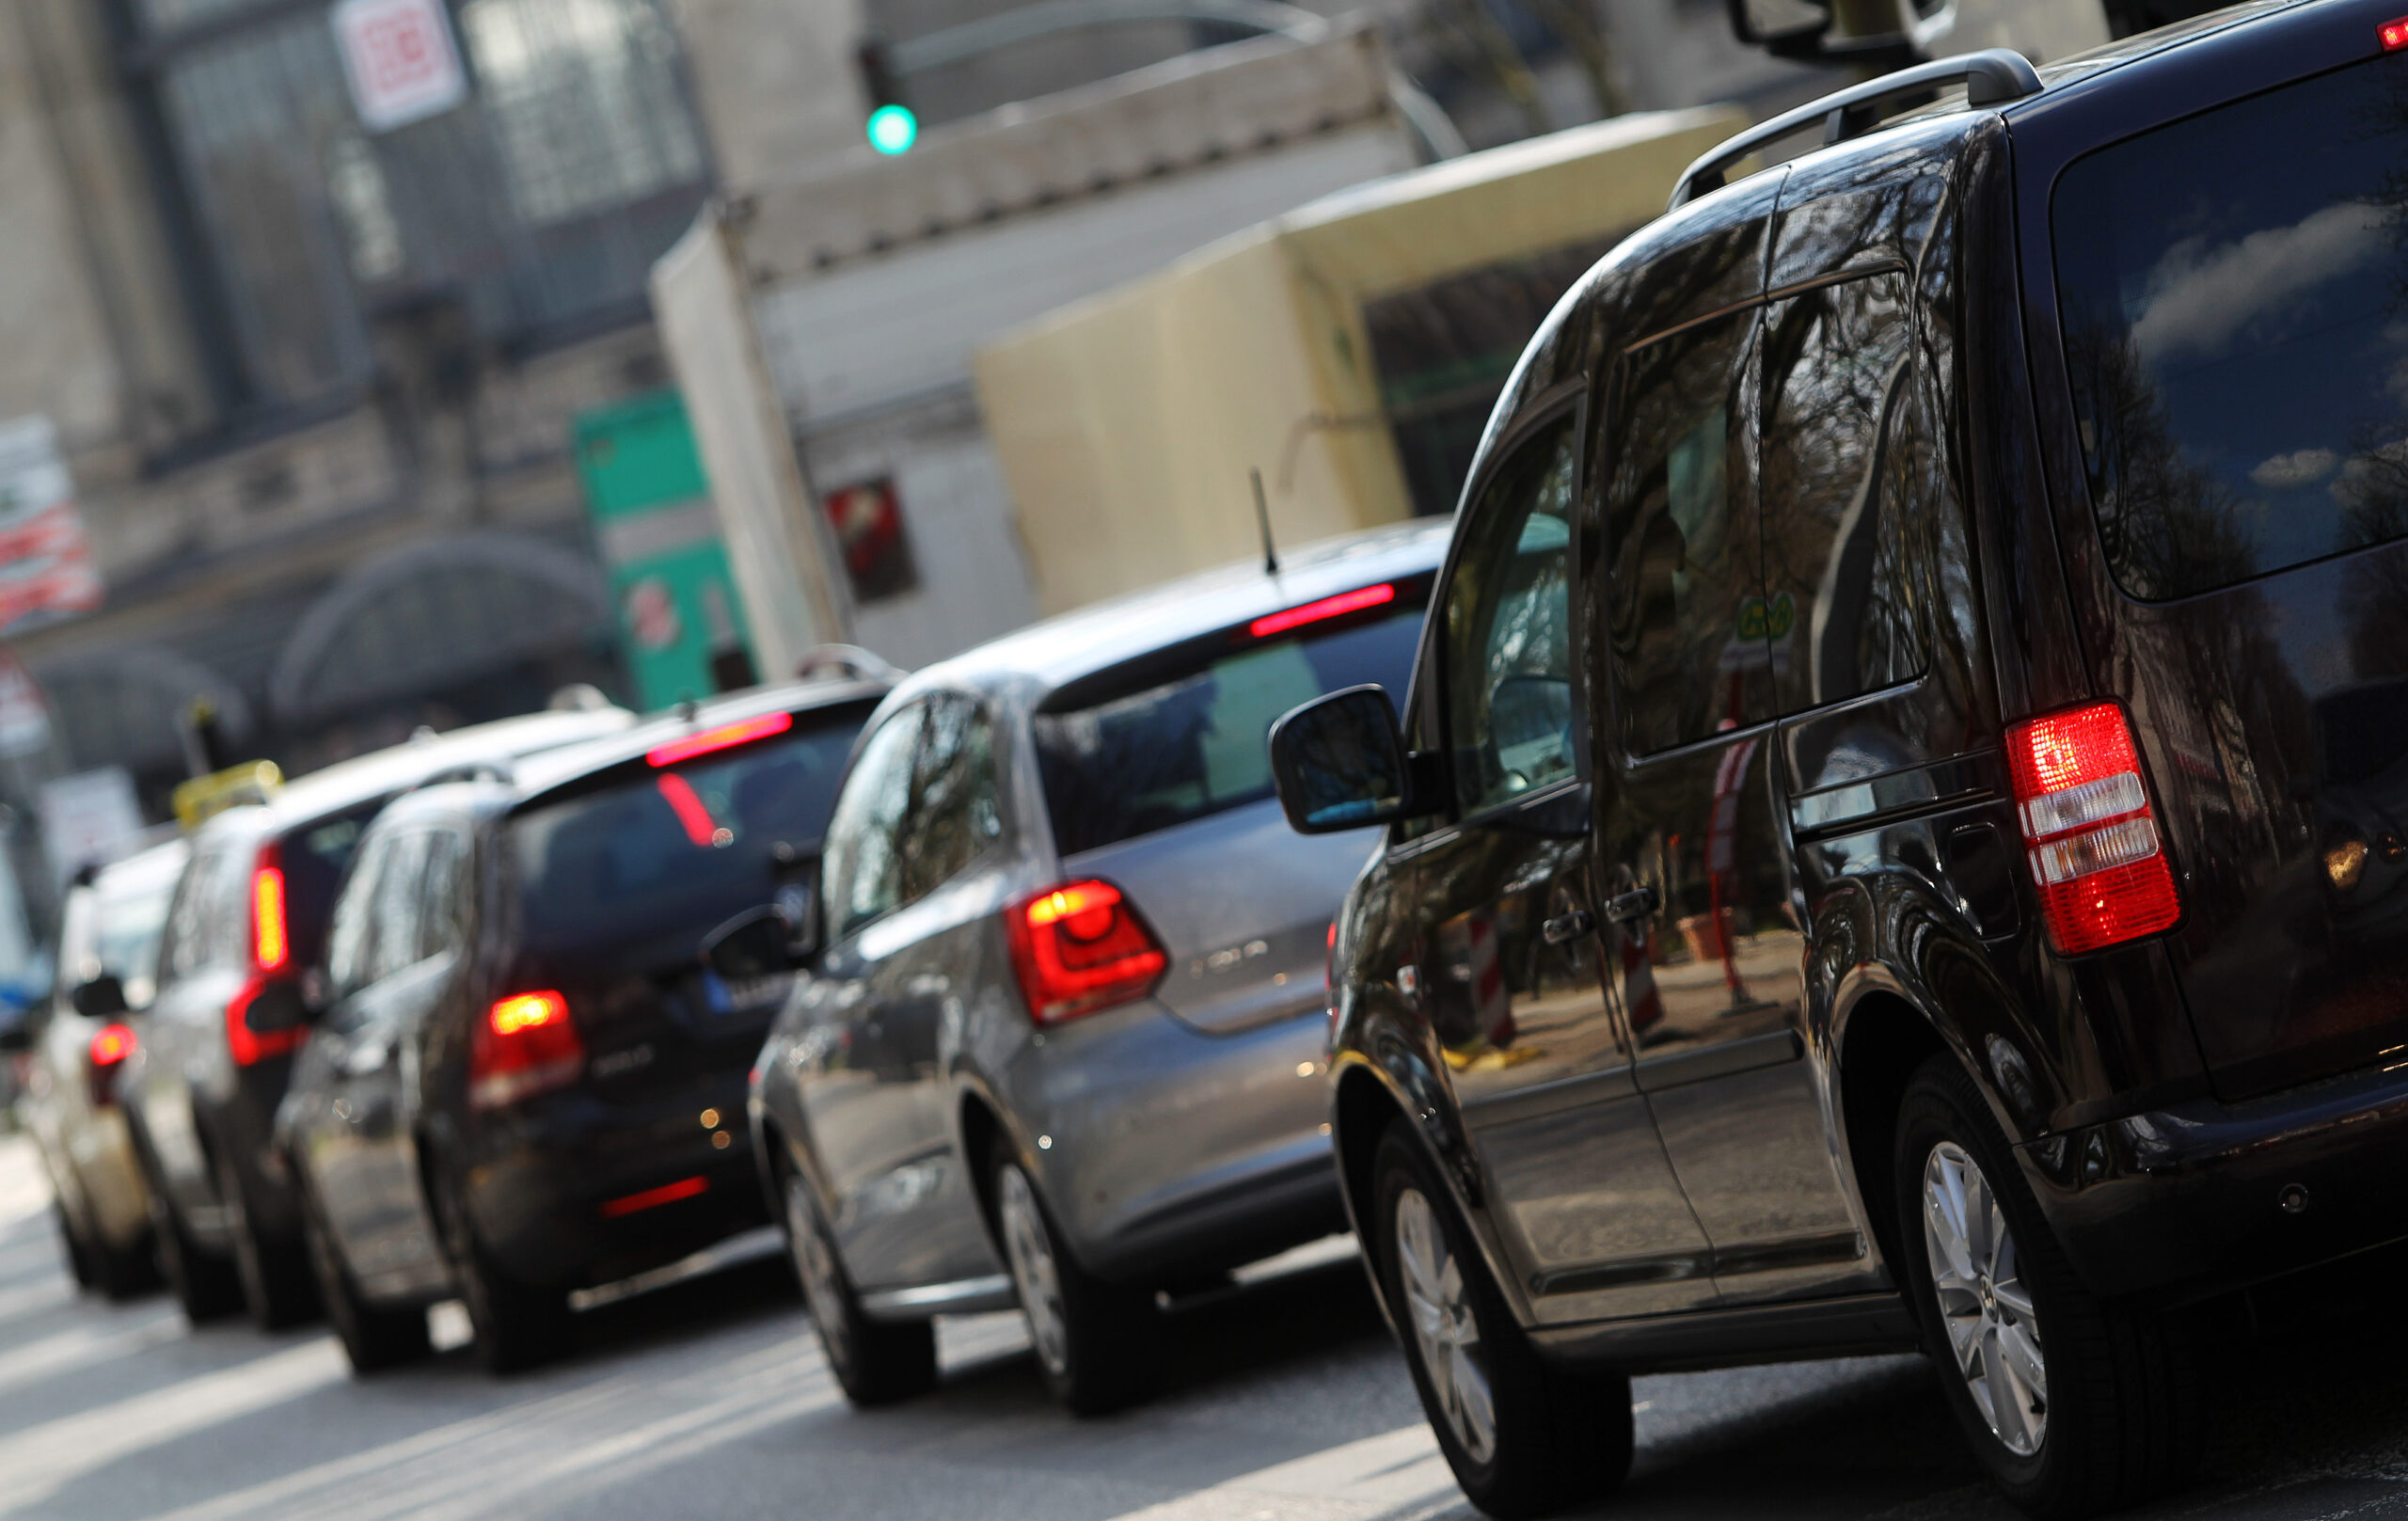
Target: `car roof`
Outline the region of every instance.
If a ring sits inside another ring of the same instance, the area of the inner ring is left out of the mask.
[[[89,890],[104,897],[138,896],[171,890],[191,854],[188,841],[177,837],[101,867],[94,875]]]
[[[447,771],[515,761],[535,753],[563,747],[631,728],[637,715],[619,707],[530,714],[423,737],[306,774],[282,786],[268,801],[230,808],[210,819],[196,835],[199,840],[229,832],[275,833],[331,813],[408,789]]]
[[[899,700],[937,688],[1054,689],[1144,655],[1273,613],[1376,582],[1434,571],[1444,560],[1455,520],[1450,516],[1384,526],[1279,551],[1279,570],[1268,575],[1260,559],[1233,562],[1039,622],[920,672],[896,689]]]
[[[550,753],[521,764],[515,770],[516,796],[524,800],[595,772],[634,760],[661,744],[773,712],[804,713],[855,703],[875,704],[891,690],[891,682],[859,676],[784,684],[751,689],[695,704],[667,716],[656,715],[635,727],[604,739]]]

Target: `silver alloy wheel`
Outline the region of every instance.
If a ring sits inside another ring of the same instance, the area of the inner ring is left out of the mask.
[[[1942,1141],[1932,1149],[1924,1171],[1924,1237],[1935,1294],[1959,1375],[1995,1436],[2017,1456],[2030,1457],[2038,1451],[2046,1435],[2048,1386],[2041,1331],[2030,1293],[2020,1280],[2019,1253],[1995,1195],[1975,1161],[1957,1145]]]
[[[998,1190],[999,1222],[1008,1262],[1038,1355],[1048,1370],[1058,1377],[1067,1370],[1069,1358],[1067,1322],[1054,1251],[1031,1186],[1021,1167],[1008,1165],[1002,1170]]]
[[[808,1182],[800,1174],[788,1174],[785,1191],[786,1223],[790,1247],[813,1321],[832,1363],[849,1366],[853,1355],[849,1323],[834,1253],[819,1225]]]
[[[1452,1434],[1474,1463],[1487,1464],[1496,1450],[1496,1421],[1493,1396],[1478,1323],[1471,1307],[1463,1266],[1450,1250],[1434,1210],[1418,1189],[1407,1186],[1397,1199],[1394,1226],[1401,1283],[1420,1361]]]

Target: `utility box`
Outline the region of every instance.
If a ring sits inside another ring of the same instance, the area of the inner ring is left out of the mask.
[[[654,708],[756,684],[759,676],[745,630],[743,603],[733,578],[706,479],[683,402],[673,390],[580,415],[574,422],[576,456],[597,547],[608,572],[628,672],[642,707]]]
[[[1565,292],[1624,236],[1661,214],[1677,176],[1693,159],[1751,124],[1736,106],[1626,116],[1408,171],[1334,194],[1219,241],[1141,280],[1068,306],[987,343],[974,360],[980,412],[1008,481],[1040,612],[1061,610],[1260,551],[1256,479],[1277,541],[1300,542],[1413,515],[1452,512],[1490,411],[1529,338]]]

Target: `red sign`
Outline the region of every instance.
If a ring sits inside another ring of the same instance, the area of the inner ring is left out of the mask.
[[[896,490],[892,480],[882,479],[832,490],[823,503],[835,533],[855,596],[863,602],[874,602],[911,589],[918,583]]]
[[[467,79],[443,0],[344,0],[332,11],[332,22],[361,124],[374,132],[390,131],[460,105],[467,96]]]
[[[71,479],[58,452],[55,432],[47,417],[36,416],[0,423],[0,631],[36,613],[90,610],[102,605],[103,591],[75,499]]]

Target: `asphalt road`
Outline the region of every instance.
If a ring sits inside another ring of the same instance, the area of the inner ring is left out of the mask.
[[[869,1416],[848,1411],[828,1377],[783,1266],[768,1258],[588,1310],[575,1358],[531,1377],[489,1380],[460,1349],[457,1312],[437,1314],[449,1349],[430,1363],[362,1385],[349,1379],[333,1339],[314,1330],[264,1338],[237,1323],[190,1332],[164,1298],[116,1307],[76,1294],[61,1265],[28,1146],[0,1137],[0,1514],[52,1517],[671,1517],[950,1518],[977,1521],[1397,1521],[1467,1517],[1354,1267],[1342,1264],[1281,1276],[1175,1317],[1165,1397],[1109,1421],[1075,1422],[1047,1402],[1015,1318],[987,1315],[943,1324],[943,1386],[927,1401]],[[2013,1514],[1978,1481],[1920,1359],[1875,1358],[1648,1378],[1637,1386],[1640,1452],[1631,1484],[1601,1514],[1631,1518],[1881,1517],[1885,1521],[1986,1521]],[[2408,1267],[2372,1263],[2345,1285],[2320,1288],[2310,1315],[2281,1323],[2236,1316],[2223,1343],[2224,1400],[2205,1481],[2148,1515],[2211,1521],[2408,1516],[2408,1335],[2394,1290]]]

